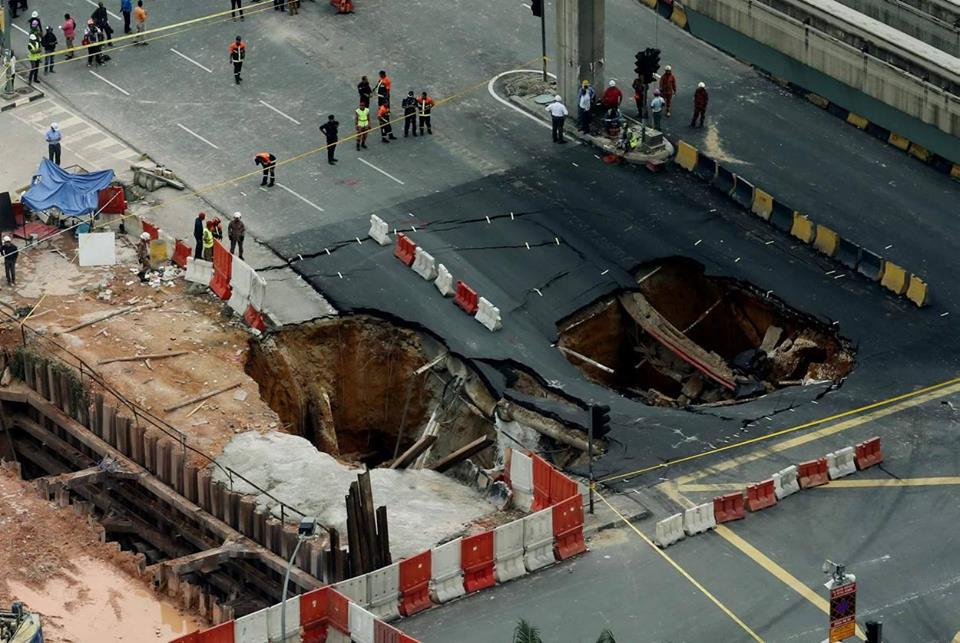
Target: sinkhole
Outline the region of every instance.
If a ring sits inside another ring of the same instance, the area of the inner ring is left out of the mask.
[[[577,366],[588,378],[648,404],[663,406],[727,403],[751,398],[786,386],[843,379],[855,365],[852,347],[832,327],[743,281],[705,274],[702,264],[687,258],[675,257],[643,265],[636,270],[637,289],[606,296],[561,321],[557,345],[571,363]]]

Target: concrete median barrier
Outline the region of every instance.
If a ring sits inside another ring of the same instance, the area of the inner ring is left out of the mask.
[[[734,185],[729,195],[732,199],[744,208],[752,211],[754,199],[755,187],[751,182],[738,175],[734,175]]]
[[[858,272],[873,281],[880,281],[882,275],[884,270],[885,261],[881,256],[865,248],[861,248],[857,269]]]
[[[906,293],[907,298],[919,307],[925,306],[929,303],[928,296],[928,290],[927,283],[918,276],[911,274],[908,287]]]
[[[892,262],[888,261],[884,263],[882,272],[880,276],[881,285],[896,294],[901,295],[907,292],[909,279],[905,270],[900,266]]]
[[[849,269],[856,270],[859,264],[861,251],[861,247],[849,240],[839,237],[837,248],[834,258]]]
[[[438,264],[437,269],[438,274],[434,282],[434,284],[443,297],[448,297],[454,295],[455,291],[452,275],[444,264]]]
[[[479,297],[477,311],[474,318],[491,332],[495,332],[502,327],[502,322],[500,309],[483,297]]]
[[[376,241],[379,245],[384,246],[390,245],[392,241],[390,237],[388,224],[382,219],[373,213],[370,217],[370,228],[367,234]]]
[[[816,231],[813,243],[815,248],[823,254],[829,257],[835,257],[839,245],[840,237],[836,232],[829,228],[820,224],[816,224]]]
[[[427,252],[421,247],[416,247],[415,252],[415,257],[412,265],[412,269],[425,280],[432,281],[436,279],[438,274],[436,262],[433,256]]]
[[[692,173],[702,180],[708,183],[712,183],[717,175],[718,169],[718,165],[715,160],[698,152],[697,164]]]
[[[527,516],[523,519],[524,531],[524,562],[527,570],[531,572],[554,563],[556,559],[554,555],[554,542],[552,518],[552,509],[548,507]]]
[[[736,181],[734,174],[729,170],[718,164],[717,165],[717,172],[711,184],[717,190],[727,195],[731,194],[734,188]]]
[[[368,592],[367,605],[376,617],[389,621],[399,619],[399,565],[395,563],[368,574]]]
[[[497,583],[503,583],[525,575],[527,571],[524,564],[523,527],[523,520],[515,520],[509,523],[497,527],[494,532],[495,576]]]
[[[465,594],[461,561],[461,538],[454,540],[434,548],[432,556],[433,561],[431,573],[430,588],[430,595],[434,602],[443,603],[459,597]]]
[[[793,212],[790,234],[805,243],[809,244],[813,242],[816,235],[816,225],[806,216],[798,212]]]
[[[754,187],[751,207],[751,211],[765,220],[769,220],[773,211],[774,205],[774,198],[768,193],[759,188]]]
[[[688,171],[693,171],[697,164],[698,156],[698,152],[696,148],[682,140],[678,142],[676,155],[674,159],[675,163]]]

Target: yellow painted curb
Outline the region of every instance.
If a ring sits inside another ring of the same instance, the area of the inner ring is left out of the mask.
[[[684,141],[680,140],[677,147],[677,152],[674,160],[679,165],[688,171],[692,171],[696,165],[698,160],[698,150]]]
[[[765,220],[769,220],[773,209],[773,197],[761,189],[754,187],[752,206],[752,212]]]
[[[669,19],[682,29],[687,27],[687,16],[683,7],[675,3],[673,6],[673,10]]]
[[[928,287],[927,283],[915,275],[911,274],[909,285],[906,292],[906,297],[920,308],[928,303]]]
[[[888,139],[888,142],[898,148],[905,151],[909,148],[910,144],[909,140],[893,132],[891,132]]]
[[[950,174],[952,178],[960,179],[960,164],[953,164]]]
[[[848,123],[862,130],[868,128],[869,122],[867,119],[852,112],[848,113],[848,114],[846,119]]]
[[[813,242],[816,249],[827,256],[832,257],[836,254],[839,244],[839,236],[835,231],[817,223],[815,237]]]
[[[927,162],[931,159],[931,153],[924,147],[916,143],[911,143],[909,147],[908,152],[915,157],[922,161]]]
[[[882,286],[890,290],[896,294],[901,295],[906,291],[908,277],[906,271],[900,266],[889,261],[885,261],[880,280]]]
[[[813,93],[809,93],[804,97],[810,102],[814,104],[823,109],[826,109],[829,105],[829,100],[819,95]]]

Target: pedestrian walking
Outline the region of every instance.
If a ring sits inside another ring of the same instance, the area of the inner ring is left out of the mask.
[[[212,230],[213,228],[213,221],[207,221],[202,233],[203,259],[209,262],[213,260],[214,239]]]
[[[142,232],[138,243],[136,247],[137,258],[140,266],[140,269],[137,275],[141,283],[147,282],[146,273],[151,270],[150,259],[150,245],[151,235],[147,232]]]
[[[62,132],[60,131],[58,123],[54,122],[50,126],[49,130],[45,133],[45,139],[48,145],[48,154],[49,160],[59,166],[61,165],[61,152]]]
[[[261,186],[273,187],[275,182],[275,169],[277,158],[272,154],[268,152],[260,152],[255,157],[255,164],[262,167],[263,174]]]
[[[653,118],[654,128],[655,129],[662,132],[661,127],[662,113],[666,103],[665,99],[661,95],[661,91],[657,88],[654,92],[654,97],[652,100],[650,105]]]
[[[384,70],[378,72],[379,79],[375,89],[378,99],[378,106],[385,104],[389,106],[392,81]]]
[[[113,28],[110,26],[108,14],[103,2],[99,2],[97,7],[91,16],[97,26],[103,33],[101,40],[105,41],[108,47],[113,47],[112,36],[114,32]]]
[[[338,142],[338,133],[339,123],[335,118],[335,114],[330,114],[327,121],[318,128],[324,134],[326,141],[326,147],[328,163],[332,165],[336,163],[335,152],[336,146]]]
[[[131,20],[133,8],[132,0],[121,0],[120,5],[124,23],[124,34],[129,34],[132,32],[131,25]]]
[[[423,91],[420,97],[417,101],[417,110],[419,121],[419,131],[422,136],[424,133],[424,127],[426,127],[427,133],[432,135],[431,117],[431,113],[434,106],[434,101],[429,97],[427,92]]]
[[[203,246],[205,223],[205,212],[199,212],[195,220],[194,228],[195,250],[194,258],[199,259],[203,259]]]
[[[412,129],[414,138],[417,136],[417,127],[416,123],[417,113],[417,100],[414,91],[410,90],[401,105],[403,109],[404,117],[404,137],[408,137],[408,131]]]
[[[243,245],[245,234],[245,226],[241,220],[242,216],[240,212],[234,212],[232,220],[228,226],[228,235],[230,242],[230,253],[233,254],[236,248],[238,251],[238,257],[243,260]]]
[[[3,257],[6,280],[9,286],[16,286],[16,264],[19,254],[18,248],[12,241],[11,236],[5,235],[2,239],[2,246],[0,246],[0,253]]]
[[[72,51],[68,51],[74,48],[75,35],[77,26],[75,21],[68,12],[64,16],[64,21],[60,28],[63,32],[68,52],[65,58],[67,60],[72,59],[76,54]]]
[[[367,149],[366,142],[370,126],[370,110],[367,103],[361,99],[358,107],[355,111],[355,129],[357,133],[356,142],[358,152],[362,148]]]
[[[389,104],[385,102],[381,104],[378,108],[377,116],[381,134],[381,143],[387,143],[396,139],[392,131],[392,126],[390,122],[391,118]]]
[[[554,143],[565,144],[564,133],[564,127],[565,119],[568,114],[567,108],[563,105],[561,95],[556,95],[553,102],[546,106],[545,110],[550,113],[552,121],[552,135]]]
[[[690,123],[690,127],[697,127],[696,122],[699,116],[699,127],[703,127],[704,123],[705,115],[709,99],[708,93],[703,82],[699,82],[694,94],[694,109],[692,119]]]
[[[583,80],[578,95],[578,117],[580,130],[584,133],[589,133],[592,114],[591,110],[596,99],[596,95],[588,80]]]
[[[242,7],[242,0],[231,0],[231,16],[234,21],[238,20],[237,19],[237,13],[239,13],[239,18],[242,22],[244,19],[244,15]]]
[[[242,80],[241,73],[243,64],[245,60],[246,51],[246,47],[242,40],[241,36],[237,35],[234,42],[229,46],[230,60],[233,65],[233,71],[235,80],[235,84],[239,84]]]
[[[648,88],[646,83],[641,78],[637,77],[632,84],[634,91],[634,98],[638,114],[638,117],[641,121],[645,119],[646,115],[647,90]]]
[[[54,54],[58,45],[58,40],[53,30],[53,26],[47,26],[46,31],[41,40],[41,44],[44,51],[44,74],[52,73],[56,73],[54,69]]]
[[[672,98],[678,93],[676,78],[672,71],[672,67],[666,64],[664,74],[660,77],[659,87],[661,95],[665,102],[666,117],[671,117]]]
[[[368,76],[362,76],[360,81],[357,85],[357,89],[359,96],[359,101],[369,106],[372,95],[372,89],[367,77]]]
[[[28,58],[30,66],[30,71],[28,77],[28,84],[39,83],[39,69],[42,56],[42,50],[40,42],[35,34],[30,34],[28,48]]]
[[[136,35],[134,42],[135,45],[145,45],[149,44],[144,35],[146,30],[145,24],[147,19],[147,12],[143,6],[143,0],[137,0],[137,6],[134,8],[133,13],[135,23]]]

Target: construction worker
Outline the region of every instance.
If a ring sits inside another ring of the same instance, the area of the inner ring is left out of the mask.
[[[703,127],[704,123],[706,109],[708,104],[709,96],[707,91],[703,82],[699,82],[694,94],[694,109],[692,119],[690,123],[690,127],[697,127],[696,122],[699,116],[699,127]]]
[[[351,0],[331,0],[331,4],[335,6],[338,14],[344,14],[353,13],[353,4]]]
[[[568,114],[567,108],[563,105],[561,95],[556,95],[553,102],[546,106],[546,111],[550,112],[552,123],[552,135],[554,143],[565,144],[564,133],[564,127],[565,119]]]
[[[580,130],[584,133],[589,133],[593,105],[596,99],[596,95],[588,80],[583,80],[578,95],[578,108],[579,124]]]
[[[285,7],[286,3],[285,0],[273,0],[273,4],[274,10],[278,11],[285,12]]]
[[[639,119],[641,120],[645,119],[646,111],[647,85],[642,78],[638,77],[634,79],[632,86],[634,90],[634,98],[637,109]]]
[[[426,91],[423,91],[420,98],[417,101],[417,111],[419,118],[419,131],[422,136],[424,133],[425,126],[428,134],[432,135],[431,118],[431,113],[434,106],[434,101],[428,95]]]
[[[44,51],[44,74],[55,73],[54,66],[54,54],[58,45],[58,40],[54,32],[52,26],[48,26],[45,33],[41,39],[41,44]]]
[[[136,34],[137,34],[134,40],[134,45],[140,46],[149,44],[149,42],[145,39],[144,34],[146,30],[145,24],[147,19],[147,13],[143,6],[143,0],[137,0],[137,5],[133,10],[133,15],[135,23]]]
[[[87,48],[87,66],[91,67],[95,61],[98,67],[105,62],[105,57],[102,53],[102,33],[91,17],[87,22],[87,28],[80,43]]]
[[[242,216],[240,212],[234,212],[232,220],[228,226],[228,235],[230,242],[230,253],[233,254],[236,248],[238,251],[238,257],[243,260],[243,245],[245,234],[245,226],[241,220]]]
[[[29,38],[28,51],[28,57],[30,65],[30,71],[28,77],[28,83],[32,85],[35,82],[39,83],[39,69],[42,56],[42,50],[40,42],[35,34],[31,34]]]
[[[388,143],[396,138],[392,131],[392,126],[390,122],[390,109],[388,103],[382,103],[378,108],[377,116],[382,139],[382,143]]]
[[[608,86],[603,95],[601,100],[603,107],[607,110],[614,108],[619,109],[623,96],[622,92],[617,85],[615,80],[611,79],[608,83]]]
[[[239,11],[239,17],[242,22],[244,19],[244,15],[242,7],[242,0],[231,0],[231,16],[234,22],[237,18],[236,12]]]
[[[375,89],[378,99],[378,106],[385,104],[389,106],[392,81],[384,70],[378,72],[379,79]]]
[[[50,124],[50,128],[45,135],[45,139],[48,144],[48,150],[49,160],[59,166],[61,163],[61,148],[62,134],[59,129],[58,123],[55,122]]]
[[[661,131],[662,113],[666,104],[665,100],[661,94],[661,90],[655,88],[654,93],[654,97],[651,102],[650,106],[655,130]]]
[[[42,39],[43,27],[37,11],[33,11],[28,22],[29,30],[29,35],[36,35],[38,40]]]
[[[417,100],[414,91],[410,90],[402,102],[402,106],[404,114],[404,137],[408,137],[408,131],[412,129],[414,138],[417,136],[417,128],[416,124],[417,112]]]
[[[237,35],[234,42],[229,47],[230,60],[233,65],[233,71],[236,85],[242,81],[241,72],[246,53],[246,47],[242,40],[241,36]]]
[[[362,76],[360,81],[357,85],[357,89],[359,96],[359,101],[368,105],[369,105],[372,94],[372,89],[366,75]]]
[[[212,261],[213,259],[214,238],[212,230],[213,228],[213,221],[208,221],[206,225],[203,229],[202,237],[203,253],[203,259],[207,261]]]
[[[121,0],[121,9],[124,25],[124,34],[129,34],[132,32],[131,23],[133,4],[132,0]]]
[[[671,116],[672,97],[678,93],[677,88],[676,78],[673,73],[671,65],[666,65],[664,73],[660,78],[659,87],[661,95],[665,102],[665,109],[667,118]]]
[[[287,4],[288,8],[288,13],[291,15],[298,15],[300,6],[300,0],[288,0]]]
[[[19,254],[17,246],[13,243],[10,236],[5,235],[2,239],[2,246],[0,246],[0,253],[3,257],[6,279],[9,286],[16,286],[16,262]]]
[[[146,272],[151,271],[150,258],[150,248],[149,248],[151,237],[147,231],[140,234],[140,240],[136,247],[137,258],[140,265],[140,271],[136,274],[141,282],[146,282]]]
[[[215,240],[222,241],[223,237],[222,223],[220,217],[215,217],[212,219],[213,227],[212,232]]]
[[[366,142],[370,126],[370,110],[367,103],[361,100],[358,107],[355,111],[355,127],[357,134],[356,142],[358,151],[362,148],[367,149]]]
[[[255,157],[255,164],[263,167],[263,174],[261,186],[273,187],[275,182],[275,175],[276,157],[272,154],[268,152],[260,152]]]
[[[327,121],[318,128],[324,134],[326,142],[326,148],[328,160],[328,164],[332,165],[336,163],[335,152],[336,146],[338,142],[338,134],[339,122],[335,119],[335,115],[330,114]]]
[[[197,259],[203,259],[203,244],[205,224],[205,212],[200,212],[195,220],[194,231],[194,236],[196,244],[194,257]]]

